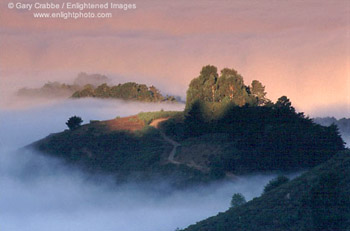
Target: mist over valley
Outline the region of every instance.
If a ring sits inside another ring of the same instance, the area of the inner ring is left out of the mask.
[[[116,185],[112,177],[105,175],[89,175],[76,168],[67,165],[60,159],[49,157],[29,149],[20,149],[25,145],[42,138],[51,133],[59,132],[67,128],[65,123],[71,115],[80,115],[86,123],[93,119],[105,120],[120,116],[134,115],[141,111],[172,110],[183,110],[184,104],[148,103],[150,104],[132,102],[86,99],[78,101],[69,100],[44,106],[40,106],[18,110],[0,110],[1,124],[0,176],[1,180],[0,198],[1,216],[0,221],[3,230],[26,230],[30,231],[51,230],[116,230],[135,231],[174,230],[178,227],[183,228],[197,221],[227,210],[233,193],[242,193],[248,200],[260,195],[268,181],[276,175],[264,174],[238,177],[235,181],[222,181],[195,188],[191,188],[182,191],[172,190],[165,179],[158,182],[159,186],[133,183],[132,181],[121,185]],[[168,194],[159,193],[162,191],[171,192]]]

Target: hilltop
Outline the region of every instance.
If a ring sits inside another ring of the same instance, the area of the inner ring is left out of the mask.
[[[51,135],[30,146],[44,153],[60,157],[71,163],[81,166],[89,171],[106,173],[115,175],[118,180],[132,179],[143,180],[159,177],[172,179],[174,185],[181,186],[196,183],[201,183],[224,178],[228,176],[268,171],[292,171],[311,168],[328,160],[333,157],[335,153],[344,150],[344,143],[340,136],[337,127],[333,125],[327,127],[316,124],[302,113],[297,113],[289,99],[285,96],[280,97],[275,103],[266,98],[265,86],[255,79],[250,86],[245,85],[242,77],[235,70],[226,68],[221,71],[220,77],[215,66],[204,66],[199,76],[191,81],[187,95],[186,109],[182,112],[169,112],[165,111],[141,113],[135,116],[104,121],[93,121],[80,127]],[[103,89],[108,85],[103,85],[99,92],[109,92],[112,88]]]
[[[53,134],[31,145],[34,148],[44,153],[65,159],[69,163],[78,165],[89,171],[112,174],[119,180],[131,179],[142,180],[149,180],[158,177],[171,178],[176,186],[184,186],[190,184],[207,182],[211,180],[222,179],[229,176],[265,171],[293,171],[313,167],[331,158],[335,152],[342,150],[342,140],[332,127],[322,127],[298,116],[283,121],[284,127],[283,133],[275,129],[281,126],[281,122],[274,109],[261,108],[262,111],[249,107],[235,108],[230,109],[231,115],[221,120],[203,123],[197,129],[198,124],[192,122],[199,120],[181,112],[162,111],[146,113],[104,121],[92,121],[75,129]],[[253,115],[257,116],[257,123],[259,127],[254,126],[247,129]],[[244,131],[240,131],[235,128],[239,124],[244,127]],[[289,145],[291,137],[295,137],[293,145]],[[240,136],[233,136],[232,132],[239,132]],[[255,135],[257,131],[260,135],[259,140]],[[313,143],[306,145],[312,137]],[[230,124],[222,124],[227,120]],[[238,119],[235,123],[232,118]]]
[[[169,157],[174,147],[168,140],[164,139],[164,135],[158,128],[158,123],[149,126],[154,119],[165,118],[181,112],[159,112],[157,113],[140,113],[139,115],[131,116],[104,121],[92,121],[73,130],[66,130],[60,133],[52,134],[45,138],[34,143],[29,146],[46,154],[64,159],[67,163],[81,167],[86,171],[114,175],[117,182],[129,180],[136,181],[150,181],[158,178],[167,179],[172,186],[179,187],[183,187],[189,184],[203,182],[208,180],[208,176],[186,165],[177,165],[169,161]],[[154,118],[149,120],[149,116]]]

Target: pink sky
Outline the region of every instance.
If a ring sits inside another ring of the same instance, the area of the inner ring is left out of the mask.
[[[221,1],[203,0],[198,1],[180,0],[145,0],[131,1],[126,3],[136,3],[137,9],[128,11],[112,10],[113,19],[34,19],[31,14],[40,10],[29,11],[8,9],[7,5],[11,0],[1,1],[0,10],[0,88],[2,92],[16,89],[23,86],[39,86],[45,82],[58,80],[65,82],[72,80],[78,72],[99,73],[108,75],[117,82],[133,81],[156,85],[164,92],[184,96],[191,78],[197,77],[202,66],[209,64],[215,65],[220,69],[226,67],[235,68],[244,78],[247,85],[254,79],[258,79],[265,85],[270,99],[275,100],[282,95],[287,95],[298,109],[309,114],[318,109],[329,105],[343,107],[343,111],[348,111],[350,117],[350,43],[350,2],[346,0],[331,1],[327,0],[280,1],[276,0]],[[47,1],[22,0],[25,3]],[[91,1],[84,2],[108,2],[107,0]],[[68,1],[55,0],[56,4]],[[54,12],[48,10],[40,12]]]

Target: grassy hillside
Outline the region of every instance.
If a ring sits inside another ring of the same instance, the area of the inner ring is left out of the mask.
[[[323,127],[300,115],[293,112],[283,112],[272,108],[262,107],[233,107],[221,118],[214,120],[204,121],[189,112],[162,111],[141,113],[137,115],[105,121],[93,121],[76,129],[66,131],[52,135],[31,145],[36,149],[64,159],[72,163],[82,166],[90,171],[102,172],[117,175],[121,180],[130,177],[134,179],[146,179],[158,176],[174,178],[177,183],[200,182],[224,178],[226,176],[273,170],[286,171],[309,168],[328,160],[338,151],[343,150],[343,143],[335,127]]]
[[[137,116],[132,116],[105,121],[93,121],[74,130],[65,130],[64,132],[53,134],[31,145],[35,149],[47,154],[64,159],[69,163],[83,167],[86,171],[113,174],[117,180],[122,181],[132,178],[133,181],[154,179],[158,177],[166,178],[175,186],[181,187],[190,183],[206,181],[208,177],[199,171],[184,165],[175,165],[168,162],[168,156],[173,147],[162,137],[158,129],[145,125],[145,121]]]
[[[327,162],[321,165],[316,167],[303,175],[268,192],[258,198],[256,198],[245,204],[231,209],[227,211],[188,227],[185,231],[226,231],[245,230],[249,231],[274,230],[292,231],[313,230],[321,231],[350,230],[350,152],[346,151],[337,155]]]

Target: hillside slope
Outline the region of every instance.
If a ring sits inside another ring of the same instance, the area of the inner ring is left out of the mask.
[[[106,121],[93,121],[76,129],[49,135],[49,136],[30,145],[29,147],[46,154],[61,158],[74,165],[81,167],[85,170],[95,173],[104,173],[115,175],[117,181],[124,181],[130,179],[136,181],[153,180],[157,178],[165,179],[174,186],[180,187],[197,182],[207,181],[208,175],[202,174],[199,170],[180,164],[174,164],[169,161],[169,156],[174,148],[172,144],[165,140],[160,131],[154,127],[146,125],[145,121],[136,116],[128,116],[130,117],[118,118]]]
[[[333,117],[315,117],[317,118],[313,118],[313,120],[314,122],[323,126],[329,126],[333,124],[335,124],[338,128],[341,135],[344,141],[346,142],[348,148],[349,146],[350,148],[350,118],[345,118],[337,119]]]
[[[292,231],[309,230],[317,230],[321,231],[332,230],[350,230],[350,151],[345,151],[337,155],[325,163],[313,169],[299,177],[239,207],[232,208],[227,211],[188,227],[185,231],[224,231],[245,230],[249,231],[274,230]]]
[[[331,158],[334,154],[343,149],[343,143],[335,127],[323,127],[293,112],[288,111],[286,115],[281,113],[278,109],[259,107],[233,107],[224,118],[214,121],[201,121],[190,113],[172,111],[144,112],[137,115],[105,121],[93,121],[76,129],[54,134],[33,144],[33,148],[47,154],[62,158],[72,163],[82,166],[90,171],[114,174],[121,178],[143,179],[152,178],[157,175],[163,177],[170,177],[179,182],[200,182],[219,179],[233,175],[251,174],[255,172],[274,171],[293,171],[313,167]]]

